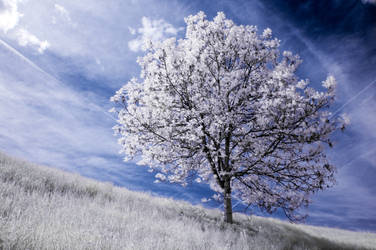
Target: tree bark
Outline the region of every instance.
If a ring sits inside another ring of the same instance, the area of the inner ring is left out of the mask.
[[[224,222],[232,224],[233,222],[232,211],[232,207],[231,190],[231,179],[230,177],[226,177],[224,183]]]

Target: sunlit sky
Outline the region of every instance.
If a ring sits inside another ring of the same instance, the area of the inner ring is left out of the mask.
[[[237,24],[257,25],[260,33],[269,26],[280,40],[282,49],[298,53],[304,61],[297,74],[304,79],[309,78],[313,86],[319,86],[329,73],[335,76],[338,82],[337,101],[332,110],[333,114],[347,113],[351,120],[350,126],[343,132],[334,134],[334,149],[328,149],[327,154],[338,170],[336,186],[312,196],[313,204],[305,210],[309,215],[307,223],[317,225],[376,232],[376,20],[376,1],[372,0],[279,0],[220,1],[150,0],[109,0],[105,1],[83,0],[0,0],[0,151],[34,162],[76,173],[132,189],[184,200],[210,207],[220,207],[220,203],[212,201],[205,204],[200,200],[213,194],[205,184],[198,184],[185,188],[175,185],[154,183],[154,174],[148,172],[146,167],[140,167],[130,162],[125,164],[112,129],[117,120],[108,110],[114,105],[108,101],[116,90],[133,77],[139,77],[140,69],[136,61],[138,57],[143,55],[142,45],[147,39],[158,40],[174,36],[182,39],[185,34],[184,17],[203,10],[211,20],[218,11],[222,11]],[[243,211],[239,203],[234,210]],[[262,213],[254,209],[255,214]]]

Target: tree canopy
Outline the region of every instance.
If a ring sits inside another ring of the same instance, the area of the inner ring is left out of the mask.
[[[271,213],[280,207],[291,220],[298,219],[297,208],[309,204],[309,195],[317,190],[329,187],[334,183],[335,167],[328,162],[324,150],[325,144],[331,145],[329,135],[343,124],[332,117],[328,109],[334,100],[336,82],[332,75],[322,82],[323,92],[309,86],[309,81],[300,79],[295,73],[302,60],[288,51],[280,52],[278,39],[274,38],[270,29],[266,29],[259,35],[255,26],[236,25],[221,12],[210,22],[202,11],[185,19],[187,25],[185,38],[177,40],[173,38],[157,43],[149,43],[147,54],[137,61],[142,69],[140,79],[133,78],[112,96],[112,101],[120,104],[113,111],[118,113],[118,125],[113,128],[120,135],[119,142],[127,159],[137,156],[142,157],[142,162],[159,171],[156,178],[184,184],[192,178],[209,183],[211,188],[221,196],[224,202],[226,222],[232,222],[231,196],[235,195],[247,204],[255,205]]]

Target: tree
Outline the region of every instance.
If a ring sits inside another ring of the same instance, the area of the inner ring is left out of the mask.
[[[160,171],[155,177],[165,180],[185,184],[194,177],[207,182],[223,199],[225,211],[224,221],[232,223],[232,195],[239,197],[244,203],[258,206],[270,213],[281,207],[290,220],[300,219],[296,209],[309,203],[309,195],[317,190],[331,186],[335,180],[333,176],[335,169],[327,160],[324,151],[324,144],[332,145],[328,136],[339,127],[341,121],[332,119],[328,109],[334,99],[335,80],[331,75],[323,82],[324,92],[319,92],[308,86],[308,80],[299,80],[295,73],[301,61],[298,56],[286,51],[279,55],[279,40],[273,38],[269,28],[259,35],[255,26],[237,26],[221,12],[210,22],[202,11],[185,19],[187,25],[185,38],[177,41],[173,38],[149,45],[147,54],[137,61],[142,69],[140,80],[133,78],[112,97],[112,101],[119,104],[113,111],[118,113],[118,125],[113,128],[120,134],[119,142],[127,158],[142,157],[142,163]]]

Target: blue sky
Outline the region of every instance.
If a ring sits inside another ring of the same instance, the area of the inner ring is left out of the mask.
[[[310,215],[306,223],[358,230],[376,231],[376,104],[376,1],[372,0],[299,0],[274,1],[268,0],[232,1],[116,0],[100,1],[84,0],[80,1],[56,0],[0,0],[0,150],[21,158],[124,186],[128,188],[186,200],[199,205],[202,198],[212,194],[204,184],[184,188],[174,185],[153,183],[153,175],[144,168],[131,163],[124,163],[111,128],[115,125],[115,119],[108,111],[112,106],[108,99],[132,77],[139,75],[139,68],[136,62],[137,57],[142,55],[142,44],[145,39],[163,39],[171,36],[184,37],[184,17],[202,10],[211,18],[220,10],[238,24],[258,25],[260,31],[269,26],[273,30],[273,34],[281,40],[282,48],[299,54],[304,61],[298,73],[303,78],[309,78],[314,86],[319,86],[328,74],[333,74],[338,81],[337,102],[332,108],[333,113],[347,112],[352,122],[345,132],[334,134],[334,148],[327,151],[330,159],[338,168],[336,186],[312,197],[313,203],[306,211]],[[218,208],[218,203],[210,202],[203,205]]]

